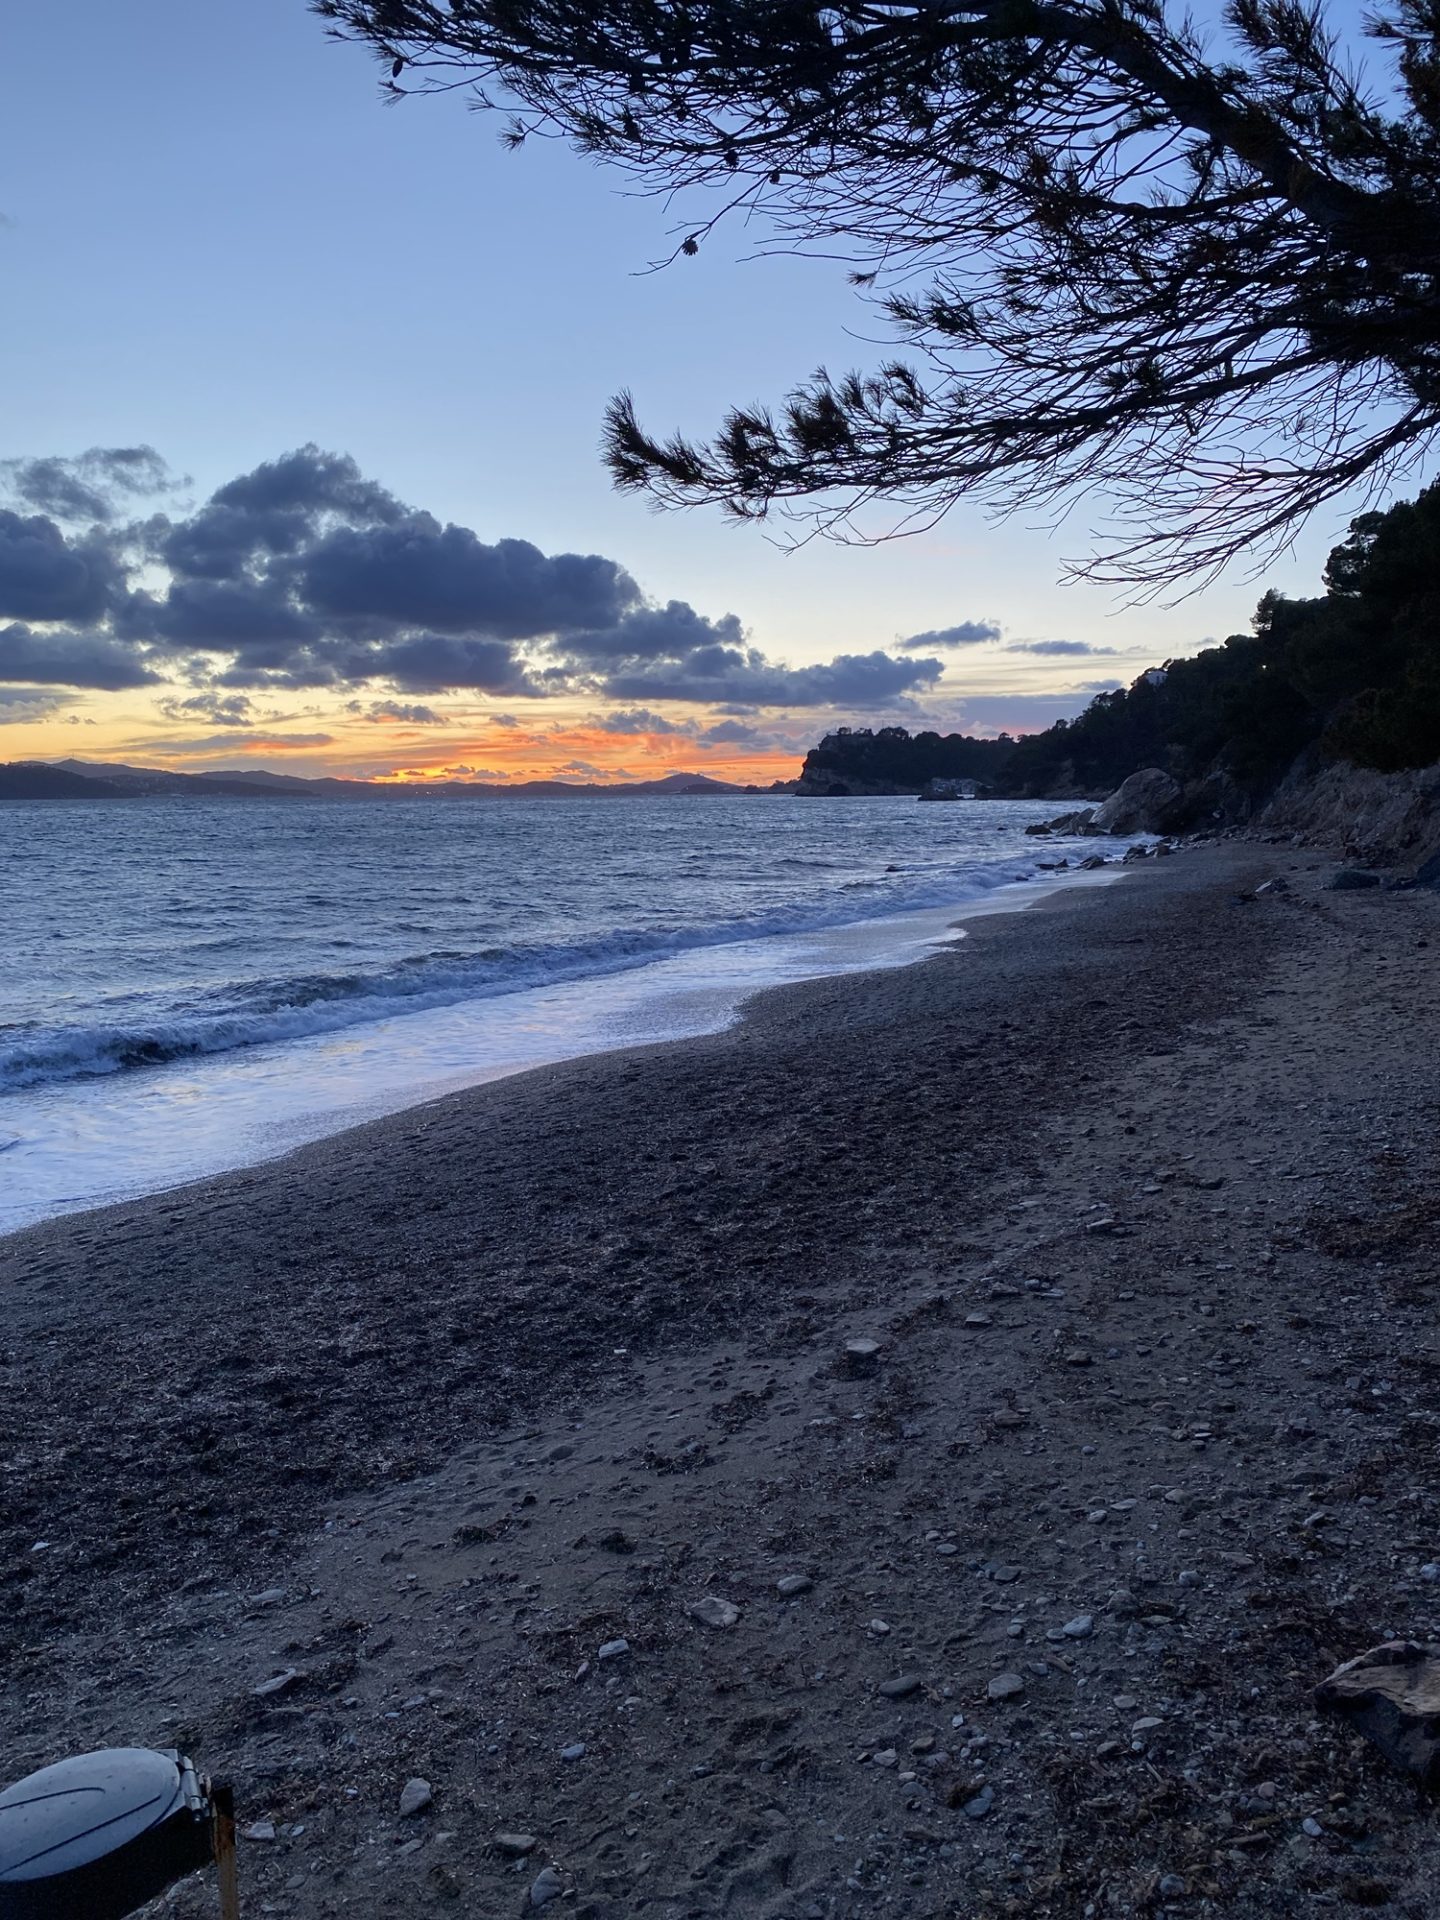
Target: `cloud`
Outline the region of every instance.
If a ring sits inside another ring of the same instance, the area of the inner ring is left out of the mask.
[[[122,585],[123,573],[112,553],[100,541],[71,541],[52,518],[42,515],[25,517],[0,507],[0,617],[46,622],[93,622],[103,614]]]
[[[1085,656],[1114,655],[1118,649],[1097,646],[1081,641],[1060,639],[1013,643],[1006,648],[1007,652],[1046,656]]]
[[[101,631],[62,630],[41,632],[21,622],[0,629],[0,678],[42,685],[121,690],[156,682],[160,677],[133,648]]]
[[[992,621],[965,621],[951,627],[918,633],[902,639],[898,643],[904,651],[922,652],[936,648],[950,648],[963,647],[998,640],[1003,629]]]
[[[688,700],[701,703],[742,702],[756,706],[835,707],[872,710],[906,705],[916,689],[933,684],[943,673],[944,663],[937,658],[902,661],[880,650],[866,655],[842,655],[827,663],[793,669],[771,663],[755,649],[717,645],[696,647],[687,654],[631,665],[607,676],[601,683],[605,693],[620,700]]]
[[[171,697],[158,701],[158,710],[167,719],[190,722],[200,718],[223,727],[247,727],[255,723],[256,716],[253,702],[243,693],[227,694],[204,693],[185,698]]]
[[[438,724],[435,714],[404,697],[459,692],[526,698],[597,693],[647,717],[649,733],[694,731],[688,723],[661,721],[655,708],[670,701],[699,701],[738,717],[766,707],[904,710],[944,672],[941,658],[917,654],[919,635],[900,656],[880,650],[795,669],[770,659],[751,643],[737,614],[705,615],[683,599],[651,604],[623,565],[599,554],[546,554],[525,539],[481,540],[476,533],[411,507],[363,474],[350,457],[306,446],[236,477],[190,514],[67,534],[55,518],[0,510],[0,616],[18,623],[0,633],[0,675],[41,685],[126,689],[171,677],[214,696],[208,708],[180,703],[170,718],[204,717],[221,726],[249,726],[257,716],[235,696],[306,689],[373,690],[372,718]],[[103,517],[109,501],[174,486],[153,449],[94,450],[76,460],[10,462],[2,477],[26,503]],[[947,645],[991,631],[971,623],[939,637]],[[629,722],[613,716],[603,730],[619,733]]]
[[[325,746],[334,743],[334,736],[326,732],[290,733],[279,731],[225,731],[206,736],[176,739],[171,738],[147,743],[156,747],[163,746],[166,752],[191,757],[238,749],[247,753],[274,750],[295,750]]]
[[[121,448],[93,448],[73,458],[55,456],[0,460],[0,485],[25,504],[64,520],[110,523],[120,509],[137,500],[175,491],[187,483],[172,476],[166,462],[153,448],[145,445]]]
[[[570,773],[583,776],[588,779],[603,780],[626,770],[617,768],[606,769],[581,760],[572,760],[557,767],[554,771],[558,774]]]
[[[403,703],[392,700],[372,702],[368,708],[363,708],[359,702],[349,702],[350,710],[358,712],[363,719],[373,723],[400,723],[424,726],[444,726],[449,724],[448,717],[425,705]]]
[[[649,709],[635,708],[592,717],[588,724],[595,730],[622,736],[664,735],[682,735],[693,736],[698,729],[694,721],[674,722]]]
[[[504,728],[518,728],[522,723],[516,716],[508,714],[496,714],[489,716],[491,724]]]
[[[727,720],[711,726],[700,735],[701,742],[707,746],[730,745],[770,746],[775,736],[764,734],[757,728],[736,720]]]
[[[54,714],[70,704],[67,696],[40,689],[0,686],[0,725],[38,721]]]
[[[1082,712],[1096,692],[1111,691],[1122,683],[1108,681],[1088,684],[1067,692],[1052,694],[1021,694],[977,696],[963,700],[957,724],[962,731],[990,735],[1003,731],[1012,733],[1037,731],[1048,727],[1059,719],[1072,719]]]

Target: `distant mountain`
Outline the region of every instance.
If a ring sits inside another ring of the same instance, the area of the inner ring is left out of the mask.
[[[11,798],[179,796],[204,797],[220,794],[241,798],[269,798],[375,800],[446,798],[705,796],[739,793],[745,789],[700,773],[676,772],[656,780],[607,784],[548,780],[510,784],[469,782],[383,783],[325,777],[311,779],[257,768],[224,768],[191,774],[119,763],[91,762],[72,758],[53,763],[13,763],[0,767],[0,795]]]
[[[116,783],[80,775],[64,767],[35,762],[0,763],[0,799],[125,798],[125,790]]]

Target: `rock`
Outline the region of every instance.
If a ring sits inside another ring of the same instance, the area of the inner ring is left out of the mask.
[[[256,1821],[242,1830],[242,1838],[252,1842],[270,1842],[276,1839],[276,1827],[272,1821]]]
[[[569,1762],[577,1761],[584,1756],[587,1750],[586,1745],[582,1742],[575,1742],[561,1749],[559,1757],[564,1761]]]
[[[1155,844],[1151,850],[1154,857],[1160,858],[1173,856],[1174,848],[1168,840],[1161,840]]]
[[[1018,1674],[1007,1671],[994,1676],[987,1685],[987,1696],[994,1701],[1000,1701],[1016,1698],[1025,1692],[1025,1684],[1023,1678]]]
[[[982,1328],[990,1326],[992,1323],[990,1315],[982,1311],[973,1311],[966,1316],[963,1324],[969,1328]]]
[[[878,1690],[882,1696],[893,1699],[906,1698],[919,1690],[922,1684],[920,1676],[913,1674],[903,1674],[881,1683]]]
[[[899,1756],[896,1749],[891,1748],[881,1750],[872,1754],[871,1761],[873,1765],[883,1768],[891,1768],[897,1765]]]
[[[1103,855],[1093,854],[1084,857],[1077,864],[1079,871],[1092,871],[1102,867],[1109,863]]]
[[[1161,1876],[1158,1886],[1158,1891],[1162,1898],[1181,1898],[1188,1892],[1188,1882],[1181,1876],[1170,1872]]]
[[[430,1782],[416,1776],[405,1783],[399,1799],[398,1813],[401,1818],[409,1818],[419,1814],[432,1804],[433,1794]]]
[[[272,1698],[286,1691],[304,1677],[300,1671],[292,1668],[284,1670],[261,1683],[252,1689],[253,1697],[260,1699]]]
[[[1061,1632],[1066,1638],[1077,1639],[1088,1638],[1093,1631],[1093,1616],[1082,1613],[1063,1624]]]
[[[732,1602],[716,1596],[706,1596],[687,1607],[686,1611],[702,1623],[714,1629],[727,1629],[736,1625],[740,1617],[740,1609]]]
[[[791,1574],[783,1577],[776,1582],[776,1591],[783,1597],[793,1597],[809,1591],[813,1586],[813,1580],[806,1574]]]
[[[596,1657],[598,1663],[611,1661],[628,1655],[631,1651],[628,1641],[622,1637],[606,1642],[599,1647]]]
[[[1149,850],[1144,843],[1136,843],[1127,848],[1122,858],[1122,864],[1132,864],[1146,860],[1150,857]]]
[[[1339,1666],[1316,1690],[1317,1706],[1341,1715],[1370,1740],[1391,1764],[1428,1786],[1440,1785],[1440,1646],[1409,1641],[1387,1641]]]
[[[1161,831],[1162,815],[1180,798],[1181,788],[1171,776],[1160,769],[1151,767],[1134,773],[1095,810],[1092,824],[1103,832],[1119,835]]]
[[[1413,876],[1413,884],[1418,887],[1440,890],[1440,852],[1437,852],[1424,861]]]
[[[1254,891],[1257,898],[1266,897],[1287,893],[1289,889],[1289,882],[1282,876],[1275,876],[1256,887]]]
[[[529,1901],[532,1908],[539,1911],[564,1894],[564,1885],[561,1875],[553,1866],[547,1866],[536,1877],[529,1888]]]
[[[1137,1604],[1134,1593],[1127,1588],[1121,1587],[1112,1591],[1106,1602],[1106,1610],[1122,1618],[1129,1617],[1135,1613]]]
[[[1337,891],[1367,890],[1381,887],[1382,882],[1379,875],[1356,869],[1341,869],[1332,877],[1326,890]]]
[[[1079,1367],[1088,1367],[1092,1362],[1092,1357],[1088,1351],[1079,1348],[1068,1350],[1063,1357],[1067,1365]]]
[[[494,1837],[493,1845],[497,1851],[511,1858],[523,1858],[534,1851],[538,1843],[537,1838],[527,1833],[511,1832],[501,1832]]]
[[[882,1344],[874,1338],[862,1336],[847,1340],[844,1345],[841,1362],[841,1370],[852,1377],[865,1377],[875,1372]]]
[[[1023,830],[1024,834],[1031,837],[1041,837],[1048,836],[1051,831],[1050,824],[1034,822],[1026,825]]]
[[[961,1810],[968,1817],[975,1820],[982,1819],[991,1812],[994,1802],[994,1787],[988,1784],[963,1804]]]
[[[252,1596],[250,1604],[255,1607],[270,1608],[284,1603],[288,1597],[288,1590],[283,1587],[274,1587],[262,1591]]]

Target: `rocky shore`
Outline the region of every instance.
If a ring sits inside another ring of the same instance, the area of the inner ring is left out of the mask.
[[[1069,889],[1030,913],[975,921],[958,947],[916,967],[769,993],[731,1034],[551,1068],[395,1117],[245,1174],[0,1240],[0,1687],[0,1777],[91,1744],[179,1744],[237,1783],[247,1915],[575,1914],[588,1920],[1000,1916],[1430,1914],[1440,1851],[1429,1803],[1312,1697],[1331,1667],[1387,1636],[1440,1637],[1435,1301],[1439,895],[1330,888],[1319,855],[1229,843],[1144,862],[1120,884]],[[199,1917],[214,1893],[189,1883],[159,1910]]]

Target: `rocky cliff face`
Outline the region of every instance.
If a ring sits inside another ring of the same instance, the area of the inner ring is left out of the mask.
[[[1368,866],[1415,867],[1440,850],[1440,760],[1425,768],[1386,774],[1344,763],[1320,763],[1307,756],[1299,761],[1252,822],[1252,831],[1266,837],[1290,837],[1298,844],[1313,845]]]

